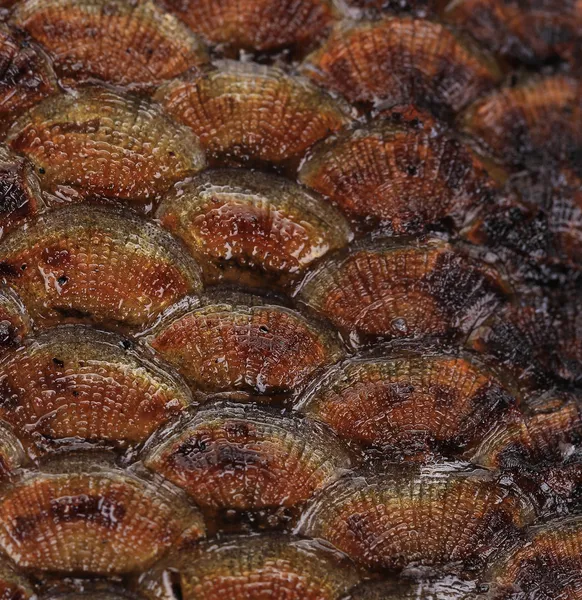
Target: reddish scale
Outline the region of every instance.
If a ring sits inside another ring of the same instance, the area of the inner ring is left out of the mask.
[[[15,119],[20,114],[56,90],[56,83],[53,75],[44,56],[32,45],[23,43],[18,34],[3,24],[0,24],[0,116],[2,120],[0,131],[4,131]]]
[[[20,567],[64,574],[122,574],[146,568],[172,546],[190,543],[204,533],[204,526],[198,513],[177,494],[111,467],[105,467],[81,458],[78,462],[70,461],[65,467],[57,461],[50,464],[50,471],[28,473],[13,482],[0,499],[0,547]]]
[[[292,392],[302,387],[314,372],[338,358],[340,354],[334,339],[323,330],[303,318],[299,313],[277,306],[232,304],[226,302],[195,309],[162,326],[149,337],[149,343],[164,359],[175,365],[182,375],[196,388],[208,391],[222,391],[239,390],[258,395],[269,395]]]
[[[106,88],[98,87],[87,87],[76,93],[54,95],[33,108],[27,116],[14,124],[9,133],[8,142],[12,149],[27,156],[37,168],[44,190],[64,196],[97,197],[129,202],[144,207],[158,199],[174,183],[205,168],[205,159],[197,138],[186,128],[177,124],[147,99],[121,95]]]
[[[385,227],[396,233],[411,233],[451,219],[456,227],[462,226],[477,209],[487,205],[495,194],[496,185],[488,176],[483,165],[460,143],[453,138],[430,129],[422,130],[409,126],[400,126],[381,120],[361,128],[339,134],[315,147],[310,157],[302,166],[300,178],[303,183],[328,197],[358,223],[364,223],[366,228]]]
[[[153,450],[145,459],[145,465],[187,491],[199,507],[210,509],[232,509],[246,511],[296,506],[341,475],[342,470],[351,467],[354,462],[333,434],[317,424],[249,406],[223,403],[200,411],[190,422],[186,422],[180,430]]]
[[[0,415],[25,437],[42,435],[52,441],[89,440],[96,441],[103,440],[122,445],[145,441],[155,429],[189,405],[191,400],[187,388],[171,376],[159,371],[158,367],[139,354],[125,350],[122,338],[95,332],[89,328],[72,326],[51,330],[19,350],[8,355],[1,365],[2,374],[0,386]]]
[[[517,167],[524,166],[547,167],[550,161],[575,165],[582,142],[582,90],[580,82],[566,75],[556,75],[537,78],[514,87],[505,88],[479,100],[469,109],[464,117],[465,129],[490,153],[503,163]]]
[[[358,579],[354,566],[340,553],[322,544],[308,540],[300,540],[287,535],[267,535],[259,536],[243,536],[222,538],[220,542],[202,543],[182,555],[155,568],[145,575],[143,586],[152,600],[164,598],[164,582],[170,573],[168,566],[175,562],[178,567],[174,579],[182,594],[183,600],[194,600],[200,598],[207,600],[218,600],[223,597],[232,600],[283,600],[297,599],[306,600],[334,600],[345,594]]]
[[[459,455],[467,444],[478,442],[507,411],[514,403],[513,397],[491,373],[466,359],[441,356],[425,356],[411,355],[378,360],[374,359],[354,361],[338,369],[333,369],[313,386],[299,408],[310,416],[322,420],[343,438],[360,444],[381,447],[383,456],[406,457],[424,452],[441,452]]]
[[[267,287],[271,285],[286,287],[295,281],[314,262],[330,251],[345,246],[352,236],[347,223],[321,198],[285,179],[260,173],[235,170],[220,170],[207,172],[185,183],[176,186],[176,190],[163,201],[158,211],[158,217],[164,226],[181,238],[201,265],[207,282],[233,281],[241,285]]]
[[[499,563],[492,569],[496,582],[505,592],[496,596],[503,600],[514,598],[516,593],[524,594],[524,597],[535,597],[541,600],[574,600],[582,587],[582,522],[580,518],[554,520],[530,530],[528,542],[518,547],[503,563]]]
[[[484,437],[481,444],[472,457],[472,461],[490,468],[505,468],[518,469],[527,466],[545,469],[553,465],[561,465],[568,459],[582,439],[582,399],[575,394],[565,393],[547,393],[540,398],[525,405],[520,413],[516,413],[510,418],[499,422],[489,435]]]
[[[216,62],[217,69],[203,76],[172,82],[160,89],[155,96],[170,115],[190,127],[199,138],[212,166],[259,166],[297,163],[311,145],[351,121],[343,107],[324,92],[303,79],[289,75],[279,68],[231,61]]]
[[[29,0],[20,5],[15,15],[15,20],[50,51],[56,63],[64,74],[77,80],[89,77],[95,77],[121,84],[147,84],[158,83],[204,63],[206,59],[203,47],[179,22],[172,19],[147,0],[140,0],[129,6],[120,2],[104,2],[101,10],[95,11],[99,3],[75,0],[61,0],[48,6],[37,0]],[[96,39],[92,32],[96,29],[108,40],[96,48]]]
[[[519,528],[532,518],[532,511],[517,491],[503,486],[487,473],[458,470],[445,465],[425,468],[407,469],[399,465],[383,475],[363,476],[352,475],[329,486],[312,504],[304,514],[298,530],[301,534],[325,539],[344,552],[359,564],[377,570],[400,570],[408,565],[431,566],[445,572],[455,563],[474,569],[485,565],[489,556],[518,539]]]
[[[443,25],[427,20],[403,17],[353,24],[340,24],[321,48],[307,58],[302,70],[317,82],[340,93],[353,103],[361,103],[365,105],[388,106],[413,103],[428,108],[438,116],[451,117],[479,96],[493,88],[499,79],[497,68],[491,60],[464,43]]]
[[[444,13],[444,18],[473,35],[481,43],[493,51],[511,59],[533,64],[558,57],[572,62],[574,66],[579,66],[582,60],[580,49],[582,38],[582,3],[578,0],[506,0],[502,3],[495,0],[457,0],[450,2]]]
[[[169,305],[200,286],[197,267],[168,234],[154,225],[117,212],[78,205],[52,212],[36,221],[26,230],[18,230],[6,238],[0,249],[3,258],[0,264],[0,275],[19,293],[34,319],[43,327],[64,322],[81,320],[112,326],[119,325],[130,326],[143,325]]]
[[[200,66],[206,62],[206,55],[203,47],[194,35],[176,19],[172,18],[147,0],[139,0],[130,4],[117,0],[58,0],[47,3],[42,0],[26,0],[19,5],[13,17],[14,22],[28,33],[48,50],[60,75],[77,82],[95,78],[122,85],[154,85]]]
[[[392,244],[355,248],[345,257],[329,261],[312,276],[306,279],[300,291],[300,298],[307,304],[320,312],[351,337],[353,343],[360,343],[369,338],[415,338],[433,336],[446,336],[470,329],[499,304],[505,285],[498,276],[487,267],[471,261],[446,244],[437,242],[425,245],[410,245]]]
[[[329,0],[164,0],[165,6],[180,17],[193,30],[201,34],[211,42],[235,50],[262,51],[270,51],[288,47],[297,48],[312,44],[323,35],[335,17],[333,6]]]

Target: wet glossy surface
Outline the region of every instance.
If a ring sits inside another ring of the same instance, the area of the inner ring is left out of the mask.
[[[312,144],[349,122],[349,118],[341,104],[305,79],[288,75],[281,69],[256,64],[231,61],[216,62],[216,69],[206,75],[182,81],[177,80],[160,89],[155,97],[173,117],[190,127],[199,138],[213,166],[249,166],[269,164],[276,165],[289,161],[298,161]]]
[[[170,304],[200,287],[198,266],[165,231],[153,224],[130,215],[94,207],[78,206],[51,212],[35,221],[26,229],[21,229],[6,237],[0,246],[0,271],[2,278],[16,290],[38,325],[44,327],[65,321],[76,321],[133,326],[146,323]]]
[[[32,584],[26,578],[19,574],[12,563],[6,559],[0,560],[0,597],[10,600],[31,600],[36,597]]]
[[[518,470],[525,465],[545,466],[565,463],[573,455],[582,438],[582,399],[579,395],[566,392],[548,392],[523,404],[522,410],[501,421],[490,433],[483,437],[483,441],[472,457],[475,462],[491,468],[508,468]]]
[[[576,598],[582,584],[582,563],[581,559],[582,523],[580,518],[557,520],[531,530],[528,544],[514,552],[498,574],[497,581],[508,590],[501,598],[513,598],[517,592],[524,597],[533,597],[543,600],[565,600]]]
[[[24,338],[30,331],[31,324],[28,313],[17,294],[13,290],[3,285],[0,288],[0,352],[4,353],[4,350],[17,347],[21,344]]]
[[[268,287],[271,283],[284,285],[297,280],[312,264],[329,252],[345,246],[352,236],[348,225],[339,213],[335,211],[320,197],[307,191],[283,178],[239,170],[219,170],[207,172],[176,187],[162,202],[157,215],[163,225],[183,240],[203,268],[206,282],[232,281],[244,285]]]
[[[388,359],[359,359],[331,369],[323,378],[317,381],[301,400],[297,409],[327,424],[345,439],[366,446],[381,447],[383,457],[397,457],[419,454],[430,451],[461,454],[464,447],[472,441],[481,440],[487,431],[499,420],[503,419],[515,400],[491,372],[466,358],[410,354]]]
[[[0,115],[3,121],[0,127],[0,131],[4,131],[17,116],[51,93],[56,90],[56,83],[47,59],[38,49],[23,41],[19,34],[4,24],[0,24]]]
[[[15,155],[4,145],[0,145],[0,238],[16,226],[22,223],[24,219],[36,214],[45,207],[41,197],[39,181],[34,172],[32,165],[23,159]]]
[[[488,556],[514,541],[519,534],[519,528],[532,517],[531,509],[518,490],[512,490],[496,481],[493,475],[484,471],[473,471],[445,465],[430,467],[417,467],[391,466],[386,474],[376,473],[371,475],[355,473],[338,481],[320,494],[304,514],[298,530],[303,534],[326,539],[357,562],[376,570],[399,570],[408,565],[420,565],[454,569],[453,563],[462,563],[470,571],[486,565]]]
[[[0,417],[10,423],[16,431],[21,431],[23,439],[31,439],[42,445],[58,440],[71,442],[75,440],[104,441],[123,444],[144,442],[156,428],[191,404],[191,396],[183,383],[140,353],[130,350],[126,338],[98,333],[88,327],[70,326],[51,329],[17,351],[11,352],[0,364]]]
[[[299,297],[308,305],[324,315],[356,344],[371,338],[418,338],[449,335],[471,328],[499,304],[503,287],[499,276],[485,267],[469,260],[452,248],[436,239],[425,245],[387,242],[356,248],[344,257],[328,261],[302,284]]]
[[[28,0],[19,5],[13,17],[14,24],[26,31],[53,55],[55,66],[62,77],[78,82],[93,78],[124,85],[152,85],[179,75],[189,69],[196,69],[206,62],[206,54],[202,44],[178,19],[173,20],[149,0],[139,0],[130,3],[116,0]]]
[[[225,294],[206,298],[202,307],[176,306],[148,337],[148,342],[165,360],[174,365],[195,388],[210,391],[227,391],[240,390],[259,395],[285,394],[300,389],[314,372],[338,359],[341,353],[333,334],[317,322],[308,320],[299,313],[257,297]]]
[[[9,133],[8,142],[12,149],[29,157],[39,173],[42,187],[49,191],[65,195],[95,196],[144,203],[153,202],[176,181],[201,170],[205,164],[204,156],[196,137],[173,121],[149,101],[120,95],[105,88],[86,88],[76,93],[55,95],[35,107],[26,118],[15,123]]]
[[[162,443],[145,458],[145,465],[187,491],[198,505],[207,508],[250,510],[267,508],[292,507],[306,500],[317,490],[329,484],[356,462],[328,429],[312,422],[295,417],[283,416],[272,410],[228,403],[220,403],[200,410],[192,420],[187,421],[162,439]]]
[[[458,228],[480,208],[487,206],[495,194],[496,185],[487,175],[484,167],[463,144],[445,134],[439,134],[432,128],[421,129],[422,125],[417,119],[402,125],[379,119],[367,126],[337,135],[316,146],[308,160],[302,166],[300,178],[303,183],[330,198],[342,211],[367,228],[380,227],[394,233],[412,233],[449,220]]]
[[[580,519],[582,512],[582,228],[580,0],[0,0],[0,592],[2,600],[581,600]]]
[[[202,544],[183,556],[184,565],[174,584],[179,589],[184,600],[219,600],[224,597],[233,600],[248,600],[252,598],[269,598],[275,600],[286,600],[290,598],[301,598],[305,600],[331,600],[346,592],[358,579],[355,569],[344,556],[330,547],[320,543],[284,536],[266,535],[262,537],[233,537],[220,542]],[[147,574],[142,580],[142,586],[150,599],[164,598],[163,589],[164,573],[162,567]]]
[[[196,510],[174,491],[146,481],[89,457],[82,458],[76,461],[53,461],[38,473],[26,473],[12,483],[0,500],[0,545],[5,553],[21,567],[65,573],[91,573],[114,574],[129,572],[145,568],[172,546],[183,544],[204,534],[204,526]]]

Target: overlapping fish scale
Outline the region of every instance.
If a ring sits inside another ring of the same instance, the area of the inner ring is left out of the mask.
[[[582,349],[576,268],[580,263],[580,84],[576,77],[579,4],[546,2],[539,12],[532,1],[507,0],[499,10],[488,1],[347,0],[334,6],[326,0],[199,1],[4,0],[1,14],[33,36],[0,24],[0,112],[9,150],[0,152],[0,224],[8,234],[0,243],[1,279],[12,287],[0,291],[0,415],[13,425],[0,422],[0,547],[18,566],[0,567],[0,590],[17,598],[126,600],[318,599],[577,600],[580,592],[579,533],[582,487],[580,380]],[[230,199],[210,227],[211,204],[201,216],[179,213],[191,190],[216,196],[216,186],[253,200]],[[69,259],[97,252],[103,243],[113,249],[108,260],[80,261],[93,273],[71,298],[67,289],[77,279]],[[547,67],[525,80],[506,75],[519,62]],[[206,37],[215,56],[241,59],[209,64],[196,34]],[[381,143],[375,153],[354,143],[372,133]],[[34,451],[19,445],[23,427],[38,442]],[[199,174],[207,162],[213,167],[236,167],[220,180],[217,171]],[[131,214],[132,209],[151,215],[162,200],[155,225]],[[127,213],[91,206],[102,202],[127,205]],[[334,205],[344,211],[356,229],[356,243]],[[217,255],[200,252],[199,239],[213,242]],[[256,195],[269,210],[257,222]],[[495,30],[481,28],[493,7]],[[153,98],[134,92],[161,84]],[[199,261],[207,285],[228,287],[203,291]],[[111,390],[126,390],[108,407]],[[115,448],[106,458],[96,451],[104,445]],[[235,237],[243,254],[227,251]],[[146,442],[142,455],[130,446]],[[40,255],[28,254],[37,239]],[[187,378],[190,392],[173,370]]]
[[[109,457],[78,456],[50,458],[40,469],[21,473],[4,487],[0,502],[0,547],[19,567],[66,574],[84,573],[89,574],[118,575],[146,568],[173,546],[186,545],[204,534],[205,528],[199,513],[182,495],[168,485],[146,479],[118,468]]]
[[[53,443],[87,441],[108,443],[122,446],[144,442],[158,427],[175,417],[192,404],[192,397],[186,385],[165,365],[133,347],[125,338],[115,334],[107,334],[84,326],[72,325],[50,329],[6,355],[0,364],[2,404],[0,418],[11,424],[15,431],[21,432],[22,441],[36,444],[40,449]]]
[[[197,263],[169,233],[154,223],[131,214],[100,207],[76,204],[41,215],[26,226],[15,230],[0,243],[0,275],[19,295],[39,328],[66,322],[84,322],[110,326],[142,327],[153,320],[163,310],[187,294],[199,292],[201,288],[200,272]]]
[[[205,158],[198,139],[186,128],[173,121],[154,103],[138,96],[118,93],[106,87],[94,86],[51,96],[32,108],[26,116],[13,124],[8,134],[7,142],[11,149],[28,157],[35,166],[43,189],[66,199],[71,196],[94,197],[145,205],[154,203],[177,181],[200,171],[205,167]]]
[[[256,397],[295,393],[303,389],[311,377],[340,358],[344,354],[335,331],[327,324],[262,296],[225,292],[204,295],[200,300],[188,299],[175,305],[162,316],[154,328],[145,332],[145,340],[157,353],[176,368],[194,389],[211,393],[239,391]]]
[[[200,68],[207,60],[204,45],[177,19],[173,19],[150,0],[127,2],[120,0],[27,0],[18,5],[12,16],[12,22],[25,31],[49,52],[60,77],[66,81],[102,80],[119,85],[151,87],[163,81],[179,75],[188,70]]]
[[[217,61],[212,69],[202,75],[173,80],[160,88],[154,97],[172,117],[188,126],[198,136],[212,166],[220,167],[231,166],[294,166],[300,161],[309,147],[350,122],[351,118],[346,106],[306,79],[292,74],[280,67],[228,60]]]

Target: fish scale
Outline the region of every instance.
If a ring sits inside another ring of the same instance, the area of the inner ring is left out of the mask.
[[[0,0],[0,598],[21,600],[582,600],[582,83],[582,2],[550,0]]]

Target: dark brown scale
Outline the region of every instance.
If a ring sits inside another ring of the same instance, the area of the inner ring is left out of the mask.
[[[67,80],[80,81],[94,79],[101,79],[115,84],[151,86],[203,65],[207,59],[204,48],[197,38],[177,19],[173,19],[148,0],[137,0],[131,3],[120,0],[26,0],[18,5],[12,21],[26,31],[50,53],[60,76]]]
[[[513,469],[518,470],[526,466],[541,468],[563,464],[569,459],[582,440],[582,397],[577,393],[551,391],[544,394],[540,397],[529,401],[522,406],[521,411],[516,411],[510,416],[500,420],[495,428],[487,435],[483,437],[482,442],[472,455],[471,460],[476,463],[491,468]]]
[[[557,291],[550,296],[523,296],[519,303],[511,304],[495,314],[474,332],[471,337],[471,345],[476,349],[490,354],[516,372],[522,380],[541,384],[553,376],[568,382],[579,383],[582,379],[582,306],[581,297],[574,286],[561,293]]]
[[[581,0],[152,0],[0,0],[0,600],[582,600],[580,516],[582,512],[582,185]]]
[[[463,144],[446,134],[427,129],[416,128],[409,122],[404,126],[381,119],[361,128],[343,132],[316,146],[300,170],[300,181],[330,198],[336,205],[356,222],[366,228],[384,229],[396,233],[412,233],[451,221],[455,228],[460,228],[481,208],[489,205],[496,192],[496,184],[488,175],[483,165]]]
[[[0,364],[0,417],[10,423],[26,440],[31,436],[41,445],[50,441],[105,441],[121,446],[145,441],[155,429],[185,409],[191,402],[190,393],[183,383],[168,373],[166,365],[153,363],[141,353],[124,349],[123,338],[94,331],[86,327],[70,326],[50,330],[6,357]]]
[[[563,75],[555,75],[531,80],[513,87],[504,88],[477,101],[462,118],[466,131],[476,139],[483,149],[505,164],[516,167],[524,166],[538,168],[547,167],[548,163],[568,164],[577,169],[579,165],[582,142],[582,84],[574,78]]]
[[[0,145],[0,238],[25,219],[35,214],[44,208],[44,202],[40,194],[40,188],[38,179],[31,164],[10,152],[4,145]]]
[[[444,18],[464,30],[469,32],[480,42],[494,52],[510,59],[534,64],[559,58],[573,63],[576,67],[580,66],[582,59],[581,47],[582,41],[582,3],[578,0],[505,0],[501,2],[497,0],[452,0],[444,12]]]
[[[413,457],[417,454],[430,453],[460,454],[469,443],[479,442],[498,420],[504,420],[515,400],[511,394],[495,376],[483,367],[467,358],[444,355],[403,354],[380,359],[361,359],[333,368],[312,386],[297,408],[311,417],[323,421],[344,439],[366,446],[381,447],[383,458]]]
[[[276,50],[284,48],[302,49],[306,46],[311,46],[323,36],[337,15],[331,0],[164,0],[163,4],[171,11],[178,15],[191,29],[202,35],[212,43],[233,51],[242,50],[259,52]]]
[[[430,580],[414,583],[389,580],[381,581],[371,581],[360,584],[350,591],[349,600],[457,600],[494,600],[494,595],[488,592],[487,585],[480,585],[472,581],[464,581],[455,577],[449,576],[441,580]]]
[[[414,566],[435,568],[442,572],[460,565],[470,572],[485,567],[491,555],[519,539],[519,529],[533,517],[530,505],[517,489],[501,483],[494,475],[484,471],[473,471],[446,464],[429,467],[405,467],[400,465],[389,468],[385,473],[354,473],[341,479],[324,490],[304,513],[298,529],[301,534],[325,539],[360,564],[373,569],[395,571]]]
[[[6,488],[0,500],[0,547],[19,567],[68,574],[122,574],[146,568],[170,548],[189,543],[204,534],[204,525],[198,512],[174,489],[158,482],[153,483],[94,458],[82,456],[53,460],[39,470],[23,473]]]
[[[495,596],[501,600],[527,599],[544,600],[576,600],[582,588],[582,518],[576,517],[567,519],[559,519],[531,529],[526,543],[518,547],[493,569],[496,581],[504,591]]]
[[[12,149],[27,156],[35,164],[43,190],[64,196],[95,197],[128,202],[143,207],[154,202],[175,182],[205,168],[205,158],[197,138],[186,128],[173,121],[154,104],[145,99],[118,94],[106,88],[90,87],[75,93],[54,95],[33,108],[26,117],[16,122],[9,133],[8,142]]]
[[[0,245],[0,276],[16,290],[38,326],[44,327],[65,322],[81,321],[109,326],[142,326],[151,321],[162,310],[190,292],[199,291],[201,284],[197,265],[168,233],[156,225],[116,211],[78,205],[51,212],[37,219],[26,229],[18,229],[4,239]]]
[[[543,515],[553,517],[560,515],[580,515],[582,508],[582,457],[578,445],[572,455],[561,464],[537,470],[530,470],[529,475],[538,487],[541,503],[545,502]]]
[[[4,132],[17,116],[56,90],[56,81],[46,58],[35,46],[23,40],[20,35],[0,22],[0,132]]]
[[[212,166],[275,166],[298,162],[311,145],[348,123],[350,118],[341,104],[303,78],[294,77],[275,67],[231,61],[218,61],[214,70],[202,76],[172,82],[160,88],[155,97],[170,115],[188,126],[198,136]]]
[[[148,600],[161,600],[166,598],[164,581],[172,574],[175,588],[183,600],[265,600],[335,600],[346,593],[359,579],[355,569],[348,559],[339,552],[324,544],[308,540],[301,540],[288,536],[264,535],[260,537],[243,536],[227,538],[218,543],[214,542],[200,544],[176,559],[153,569],[141,580]]]
[[[313,80],[342,94],[351,102],[369,106],[389,106],[412,103],[428,108],[437,116],[450,118],[482,94],[491,90],[499,79],[497,68],[491,60],[468,45],[443,25],[431,21],[404,17],[400,18],[387,18],[377,22],[343,23],[336,28],[322,47],[307,58],[302,70]]]
[[[464,234],[472,242],[489,246],[510,263],[517,265],[524,262],[536,265],[565,265],[578,269],[582,266],[582,182],[572,169],[536,173],[524,172],[511,177],[508,183],[509,196],[490,211],[483,213]]]
[[[150,345],[162,357],[175,366],[194,388],[209,392],[238,391],[257,396],[271,396],[299,391],[314,373],[338,359],[341,355],[335,336],[319,323],[306,318],[295,311],[256,297],[227,294],[205,299],[203,306],[179,307],[170,313],[147,338]]]
[[[388,339],[407,338],[445,337],[468,331],[499,305],[503,297],[506,286],[499,275],[483,264],[468,258],[455,248],[438,240],[431,240],[424,244],[397,242],[385,242],[352,248],[349,254],[330,260],[304,282],[299,293],[300,299],[326,317],[356,344],[362,343],[369,339],[384,338]]]
[[[358,9],[362,11],[364,15],[372,17],[377,17],[383,13],[406,13],[410,12],[422,16],[426,16],[433,13],[442,4],[442,0],[346,0],[345,3],[350,9]]]
[[[266,509],[292,508],[304,502],[318,490],[338,478],[344,470],[354,466],[354,460],[333,433],[319,424],[252,406],[233,403],[221,403],[202,409],[147,454],[143,463],[149,468],[185,490],[198,505],[206,509],[231,509],[239,511]]]
[[[30,320],[27,312],[19,297],[8,287],[0,285],[0,354],[3,354],[6,349],[12,349],[18,347],[22,342],[25,336],[29,334],[31,326]]]
[[[352,237],[348,224],[324,199],[283,178],[241,170],[219,170],[207,172],[176,186],[174,190],[160,205],[157,216],[165,227],[182,239],[203,269],[205,281],[209,283],[232,281],[245,286],[256,285],[266,287],[272,284],[284,287],[295,281],[315,262],[329,252],[344,247]]]

